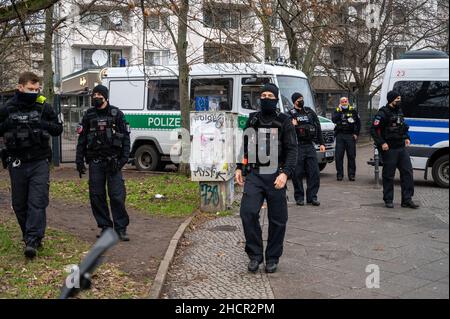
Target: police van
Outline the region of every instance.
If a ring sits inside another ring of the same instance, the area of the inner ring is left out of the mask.
[[[387,65],[382,86],[381,94],[380,107],[387,104],[386,96],[390,90],[394,90],[402,95],[402,108],[406,121],[409,126],[409,132],[411,139],[411,145],[408,149],[414,169],[424,171],[425,180],[428,176],[428,170],[431,169],[432,178],[437,185],[448,188],[449,184],[449,60],[448,55],[439,51],[426,50],[406,52],[399,60],[390,61]]]
[[[178,66],[157,66],[147,67],[137,66],[121,68],[109,68],[102,70],[100,76],[103,84],[110,89],[110,103],[120,108],[124,113],[131,129],[131,138],[132,148],[130,156],[138,170],[149,171],[160,169],[171,161],[170,153],[177,141],[171,138],[171,133],[181,127],[181,121],[179,97]],[[278,106],[281,112],[286,112],[293,107],[291,96],[294,92],[301,92],[305,100],[305,105],[314,109],[314,97],[308,80],[304,73],[291,67],[272,64],[248,64],[197,64],[192,66],[190,72],[189,83],[191,110],[202,111],[230,111],[238,113],[239,128],[243,128],[250,113],[259,110],[260,87],[265,83],[272,82],[280,88],[280,102]],[[328,119],[320,117],[321,126],[326,144],[326,153],[317,152],[321,170],[328,163],[334,161],[334,124]]]

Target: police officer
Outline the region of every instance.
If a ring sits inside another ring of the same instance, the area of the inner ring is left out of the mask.
[[[40,81],[38,76],[30,72],[20,74],[17,90],[13,98],[8,101],[0,110],[0,136],[3,136],[6,148],[2,157],[4,166],[8,168],[11,181],[12,205],[22,232],[24,242],[26,246],[24,251],[25,257],[34,258],[37,254],[37,249],[40,248],[45,234],[46,224],[46,211],[49,201],[49,162],[53,156],[50,146],[50,136],[58,136],[62,133],[63,128],[51,106],[46,103],[45,97],[39,95]]]
[[[289,112],[296,130],[298,145],[298,160],[295,175],[293,178],[294,191],[294,195],[297,205],[304,206],[304,196],[303,179],[306,175],[306,185],[307,183],[306,197],[307,203],[316,206],[321,205],[317,198],[317,194],[320,186],[320,172],[315,148],[313,142],[317,142],[320,146],[320,152],[326,152],[319,119],[315,112],[310,108],[304,106],[304,96],[300,93],[296,92],[291,96],[294,108]]]
[[[267,246],[265,252],[265,271],[269,273],[275,272],[283,250],[283,244],[288,216],[286,192],[286,183],[288,178],[294,174],[297,154],[297,146],[294,128],[291,123],[289,117],[277,110],[279,91],[276,85],[268,83],[264,85],[261,91],[261,111],[250,114],[244,132],[244,163],[238,163],[235,175],[236,181],[239,185],[244,186],[243,170],[249,170],[246,177],[240,212],[246,240],[245,250],[250,259],[248,266],[249,272],[256,272],[263,261],[263,243],[261,227],[259,222],[260,210],[265,199],[267,203],[269,225]],[[264,154],[270,154],[270,159],[264,158]]]
[[[93,88],[92,97],[93,107],[87,110],[78,129],[79,136],[76,157],[77,169],[81,177],[86,171],[85,162],[89,164],[89,192],[92,211],[98,226],[102,230],[100,234],[109,228],[114,228],[122,241],[130,241],[126,231],[129,222],[129,218],[125,206],[126,192],[121,170],[128,161],[130,150],[130,143],[129,130],[123,113],[116,107],[109,104],[109,93],[107,88],[101,84]],[[105,185],[107,185],[113,221],[111,221],[106,195]]]
[[[405,147],[410,145],[410,138],[408,134],[409,127],[405,121],[401,108],[401,98],[400,94],[394,91],[390,91],[387,95],[388,104],[379,110],[374,119],[371,129],[371,133],[376,145],[379,149],[383,162],[383,170],[382,174],[383,180],[383,199],[387,208],[393,208],[394,184],[395,171],[398,168],[400,172],[401,190],[401,207],[417,208],[418,206],[412,199],[414,192],[413,172],[410,157]]]
[[[336,125],[335,129],[336,143],[336,156],[335,160],[337,173],[337,180],[342,182],[344,173],[343,165],[344,155],[347,152],[348,172],[348,177],[350,181],[355,181],[356,167],[356,142],[360,133],[361,124],[359,115],[356,109],[349,105],[348,97],[341,97],[339,105],[333,113],[332,120]]]

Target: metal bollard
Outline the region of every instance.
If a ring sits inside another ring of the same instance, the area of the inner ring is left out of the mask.
[[[375,145],[374,150],[374,167],[375,183],[375,187],[378,188],[380,187],[379,172],[379,152],[377,147]]]

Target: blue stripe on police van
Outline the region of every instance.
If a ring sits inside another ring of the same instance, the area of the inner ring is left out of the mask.
[[[444,141],[448,141],[449,137],[448,132],[446,133],[423,132],[418,132],[410,131],[409,134],[411,138],[411,143],[415,145],[427,145],[431,146],[437,143]]]
[[[406,123],[407,122],[409,126],[430,127],[441,128],[448,128],[449,126],[449,121],[447,120],[420,120],[406,119]]]

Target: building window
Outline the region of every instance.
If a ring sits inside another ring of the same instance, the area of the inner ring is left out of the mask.
[[[204,63],[236,63],[251,62],[252,60],[253,45],[249,44],[228,44],[208,43],[204,43]]]
[[[107,61],[104,65],[100,65],[100,66],[95,64],[92,58],[93,53],[99,49],[82,49],[81,51],[82,61],[82,69],[97,68],[108,66],[109,67],[119,67],[120,65],[120,59],[122,56],[122,50],[114,49],[100,49],[104,51],[107,56]]]
[[[367,53],[368,45],[363,43],[359,43],[353,48],[348,47],[347,49],[344,45],[338,45],[330,47],[330,56],[331,62],[334,67],[341,68],[348,68],[353,66],[360,67],[366,67],[368,59]]]
[[[150,51],[146,51],[145,54],[145,65],[150,66],[163,65],[167,65],[169,64],[170,52],[169,50],[154,50]]]
[[[405,7],[401,6],[396,6],[398,7],[393,8],[392,13],[392,21],[393,25],[398,25],[407,24],[408,22],[407,16],[406,15],[408,11]]]
[[[147,27],[149,30],[162,32],[167,31],[167,26],[169,22],[169,16],[165,14],[152,14],[154,15],[150,15],[147,19]]]
[[[386,62],[388,62],[392,60],[395,60],[400,59],[401,55],[406,52],[407,48],[403,46],[389,46],[387,47],[386,48]]]
[[[81,17],[81,24],[86,25],[98,27],[102,31],[129,31],[129,26],[128,22],[129,18],[128,12],[124,10],[110,10],[107,8],[94,8],[87,13]]]
[[[275,60],[280,57],[280,48],[278,47],[272,47],[272,53],[271,60]]]
[[[241,10],[235,9],[204,7],[203,12],[203,21],[206,27],[212,28],[223,29],[239,29],[241,25]]]
[[[271,24],[272,28],[274,28],[276,30],[280,29],[281,25],[281,20],[277,16],[273,15],[270,20],[271,20]]]
[[[343,67],[345,63],[344,62],[344,47],[340,46],[335,46],[330,48],[330,56],[332,64],[337,67]]]

